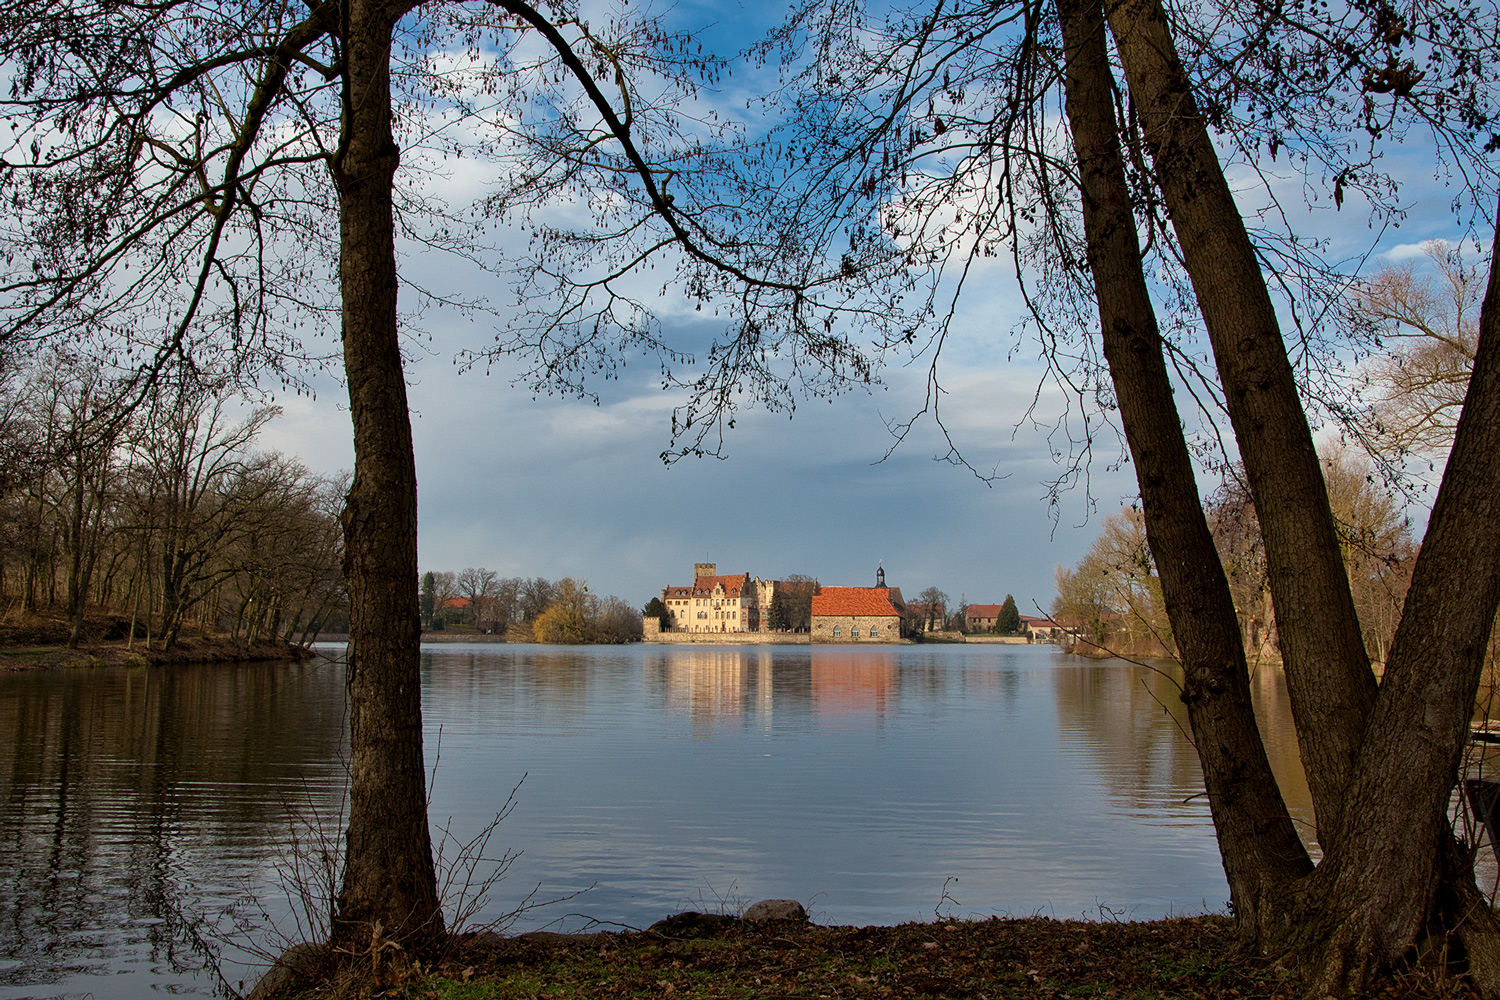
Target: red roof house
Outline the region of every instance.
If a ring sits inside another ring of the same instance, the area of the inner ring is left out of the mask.
[[[812,639],[816,642],[894,642],[900,639],[900,611],[891,599],[891,589],[883,587],[825,587],[812,597]]]

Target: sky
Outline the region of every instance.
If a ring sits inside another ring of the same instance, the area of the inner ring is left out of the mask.
[[[1050,608],[1054,567],[1083,557],[1102,513],[1114,511],[1134,493],[1128,473],[1110,472],[1097,460],[1087,490],[1081,486],[1049,505],[1046,484],[1065,470],[1050,457],[1046,432],[1022,420],[1041,379],[1041,366],[1021,361],[951,364],[948,427],[973,465],[1001,477],[987,484],[968,470],[937,459],[947,449],[929,421],[886,457],[894,441],[886,423],[920,411],[925,391],[926,366],[892,369],[882,389],[799,405],[793,417],[753,410],[727,436],[724,458],[687,458],[668,466],[658,456],[670,443],[672,397],[659,391],[653,361],[642,358],[600,403],[533,396],[501,371],[459,373],[449,354],[469,331],[434,332],[442,349],[410,366],[410,396],[419,485],[419,562],[424,571],[484,566],[504,576],[580,577],[598,594],[614,594],[639,607],[666,585],[689,583],[695,562],[715,562],[721,572],[775,578],[802,572],[830,585],[873,585],[877,565],[910,597],[931,585],[972,603],[998,603],[1012,593],[1025,614]],[[342,387],[327,379],[315,396],[276,399],[284,414],[262,433],[261,445],[295,455],[320,472],[352,468],[352,450]],[[1049,420],[1060,407],[1052,393],[1037,404]]]
[[[484,566],[502,575],[586,578],[592,591],[642,605],[667,585],[689,583],[694,562],[716,562],[719,572],[774,578],[806,573],[829,585],[873,585],[877,565],[909,597],[936,585],[955,602],[996,603],[1013,594],[1023,614],[1050,609],[1055,567],[1074,565],[1088,550],[1101,520],[1135,498],[1136,489],[1119,442],[1106,433],[1077,485],[1051,499],[1048,484],[1067,472],[1067,435],[1055,426],[1067,403],[1045,380],[1037,345],[1012,333],[1023,309],[1006,268],[994,265],[971,278],[940,362],[945,424],[969,464],[994,476],[989,482],[941,458],[948,449],[932,420],[923,420],[896,450],[889,426],[922,410],[931,355],[885,368],[874,391],[800,403],[793,418],[752,409],[728,434],[723,458],[687,458],[668,467],[657,456],[670,445],[672,407],[683,400],[661,391],[655,360],[641,357],[595,403],[533,394],[511,383],[518,367],[461,373],[453,360],[463,348],[483,348],[494,331],[484,323],[434,310],[423,314],[409,377],[419,488],[419,560],[422,571]],[[1429,162],[1418,153],[1398,169],[1409,173],[1410,211],[1401,227],[1376,234],[1357,204],[1315,208],[1298,228],[1331,241],[1334,256],[1359,254],[1377,243],[1369,266],[1412,258],[1422,240],[1460,236]],[[327,375],[311,381],[314,395],[277,397],[284,414],[263,432],[261,446],[297,455],[315,470],[331,473],[353,467],[349,425],[341,384]],[[442,283],[452,262],[407,245],[402,274],[409,281]],[[740,8],[682,7],[677,16],[715,18],[712,33],[731,36],[754,20]],[[467,167],[436,181],[458,195],[482,180]],[[665,329],[692,342],[696,319],[666,314]],[[742,107],[747,84],[742,75],[718,99]],[[1210,494],[1217,482],[1205,474],[1199,488]]]

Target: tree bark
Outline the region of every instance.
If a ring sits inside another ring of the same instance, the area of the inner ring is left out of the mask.
[[[1088,256],[1099,307],[1103,347],[1140,487],[1148,542],[1156,558],[1165,603],[1184,670],[1183,694],[1203,772],[1242,944],[1257,951],[1280,896],[1291,882],[1313,869],[1278,789],[1254,716],[1243,645],[1229,587],[1205,518],[1164,357],[1159,330],[1146,283],[1116,122],[1101,0],[1058,0],[1066,63],[1066,107],[1078,162]]]
[[[1354,756],[1375,699],[1376,685],[1363,643],[1317,456],[1274,309],[1253,248],[1175,50],[1168,22],[1158,0],[1121,0],[1110,7],[1109,21],[1162,191],[1208,331],[1228,410],[1265,540],[1270,583],[1293,711],[1322,841],[1324,826],[1336,825]]]
[[[355,470],[342,519],[351,611],[348,665],[351,777],[346,853],[334,925],[334,945],[377,960],[387,941],[419,954],[441,938],[443,930],[427,817],[422,741],[416,544],[417,532],[416,474],[397,322],[397,289],[392,184],[400,156],[392,135],[390,74],[391,34],[405,8],[378,0],[349,0],[344,28],[345,86],[343,145],[332,167],[340,201],[343,342],[355,446]]]
[[[1478,352],[1455,439],[1428,525],[1377,700],[1346,791],[1348,805],[1323,862],[1299,900],[1310,911],[1300,949],[1330,992],[1360,990],[1370,969],[1397,959],[1410,947],[1432,909],[1441,870],[1450,876],[1442,897],[1458,908],[1472,965],[1500,957],[1500,931],[1490,910],[1473,911],[1472,875],[1445,859],[1453,841],[1446,814],[1453,780],[1461,760],[1500,591],[1500,272],[1492,267],[1481,314]],[[1500,975],[1500,967],[1478,967],[1475,973],[1487,981]]]
[[[1287,896],[1280,949],[1298,961],[1317,992],[1361,992],[1373,971],[1407,954],[1431,916],[1460,914],[1477,984],[1494,993],[1500,935],[1490,914],[1474,912],[1472,875],[1450,862],[1452,845],[1445,812],[1462,750],[1500,586],[1500,339],[1500,296],[1493,271],[1481,323],[1490,356],[1475,369],[1460,429],[1427,531],[1383,683],[1377,689],[1365,654],[1322,480],[1290,366],[1259,266],[1173,46],[1159,0],[1123,0],[1108,15],[1163,193],[1208,328],[1228,408],[1265,536],[1270,580],[1301,749],[1317,811],[1324,861]],[[1439,870],[1447,880],[1439,895]]]

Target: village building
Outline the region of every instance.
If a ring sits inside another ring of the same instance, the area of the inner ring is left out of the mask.
[[[996,626],[1003,605],[995,604],[974,604],[968,606],[966,613],[966,619],[968,630],[972,632],[989,632]]]
[[[884,572],[882,568],[877,571],[876,587],[822,587],[812,598],[811,637],[814,642],[897,642],[903,637],[902,618],[904,608],[899,590],[886,587]]]
[[[661,601],[672,615],[672,629],[695,633],[745,633],[762,631],[764,613],[768,611],[775,583],[752,578],[748,572],[738,575],[718,575],[716,563],[696,563],[694,567],[694,580],[692,586],[668,586],[661,591]]]
[[[1063,641],[1065,637],[1070,635],[1071,630],[1049,617],[1048,618],[1022,615],[1021,619],[1023,627],[1033,643],[1055,643]]]

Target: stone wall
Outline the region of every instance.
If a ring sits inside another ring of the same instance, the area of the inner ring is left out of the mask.
[[[814,617],[812,621],[812,641],[820,643],[893,643],[901,641],[898,616],[860,616],[828,615]],[[879,631],[875,638],[870,638],[869,631],[873,627]],[[856,639],[853,634],[857,628],[858,634]]]
[[[753,633],[698,633],[675,631],[660,632],[659,628],[654,635],[648,631],[643,638],[643,642],[663,644],[713,644],[717,645],[734,644],[760,645],[783,644],[808,644],[811,637],[806,633],[767,632]]]

